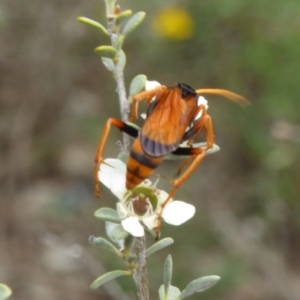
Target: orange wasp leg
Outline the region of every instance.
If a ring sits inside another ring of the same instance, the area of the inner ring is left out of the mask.
[[[212,148],[214,142],[213,129],[212,122],[211,118],[207,113],[206,107],[204,105],[200,105],[196,111],[194,115],[197,116],[197,114],[201,111],[202,111],[202,115],[200,119],[196,120],[193,126],[187,131],[185,133],[182,139],[184,141],[188,141],[188,145],[192,145],[193,144],[193,140],[198,136],[204,131],[206,131],[207,135],[206,142],[207,140],[207,149]]]
[[[160,232],[162,215],[165,207],[173,197],[178,188],[182,185],[185,181],[197,167],[201,162],[205,156],[206,155],[206,151],[204,149],[200,148],[191,148],[196,155],[193,155],[193,161],[189,167],[188,168],[180,177],[173,181],[173,186],[167,198],[161,206],[161,210],[158,216],[158,222],[156,230],[157,238],[158,239]],[[187,159],[190,160],[190,158]]]
[[[104,161],[102,155],[103,155],[104,147],[110,130],[112,125],[118,128],[122,131],[126,133],[135,138],[138,136],[138,130],[130,126],[118,119],[113,118],[109,118],[106,123],[101,137],[99,141],[96,153],[95,160],[94,174],[95,188],[95,193],[96,197],[100,197],[100,191],[99,182],[100,182],[98,174],[100,164],[105,162]]]
[[[162,94],[166,92],[167,91],[167,87],[162,85],[163,86],[159,86],[154,89],[148,91],[144,91],[134,96],[133,99],[131,110],[131,114],[129,119],[130,121],[131,122],[137,119],[138,105],[139,102],[143,100],[146,100],[148,105],[149,106],[153,98],[156,97],[156,99],[161,99],[161,97],[159,97],[159,94]]]
[[[158,216],[158,226],[156,230],[158,236],[160,231],[162,214],[165,207],[174,195],[176,191],[187,179],[202,161],[206,154],[206,150],[212,148],[214,140],[213,133],[213,129],[211,117],[204,113],[207,113],[204,106],[203,116],[186,132],[191,134],[191,138],[194,138],[200,134],[204,131],[208,132],[207,133],[207,145],[206,149],[200,148],[186,148],[188,149],[180,148],[172,153],[179,155],[186,151],[193,156],[189,158],[179,167],[179,173],[188,163],[192,162],[190,165],[181,176],[173,181],[173,186],[167,198],[161,206],[161,210]]]

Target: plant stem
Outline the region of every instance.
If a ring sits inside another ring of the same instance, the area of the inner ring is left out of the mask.
[[[137,261],[138,267],[132,270],[133,274],[133,278],[137,287],[137,291],[139,300],[149,300],[148,279],[146,260],[146,244],[145,237],[140,237],[136,239],[135,250],[137,257]],[[117,90],[119,99],[120,109],[121,114],[123,122],[127,122],[129,117],[130,104],[127,100],[124,79],[123,70],[120,62],[118,59],[115,63],[115,77],[117,84]],[[116,25],[114,13],[111,6],[110,8],[107,2],[107,13],[108,31],[110,35],[112,46],[116,46],[118,35],[115,31]],[[129,136],[123,133],[123,151],[127,151],[130,145],[130,141]]]
[[[138,291],[138,296],[140,300],[149,300],[148,279],[146,260],[146,243],[145,236],[136,239],[135,249],[137,256],[137,261],[138,265],[137,269],[133,269],[133,278],[137,287]]]
[[[125,85],[124,80],[123,70],[119,59],[117,59],[115,63],[115,77],[117,84],[117,89],[119,101],[121,117],[123,122],[127,122],[129,118],[129,111],[130,104],[127,100]],[[112,46],[116,47],[116,43],[118,38],[118,33],[115,32],[115,17],[113,14],[109,14],[108,16],[107,14],[108,27],[108,31],[110,35]],[[130,145],[130,141],[129,136],[124,133],[123,134],[123,151],[127,152],[127,150]]]

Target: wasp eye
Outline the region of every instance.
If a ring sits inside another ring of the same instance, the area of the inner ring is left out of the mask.
[[[178,86],[181,87],[182,91],[181,92],[181,97],[184,99],[188,97],[189,96],[196,96],[196,92],[193,88],[186,84],[180,83],[179,82]]]

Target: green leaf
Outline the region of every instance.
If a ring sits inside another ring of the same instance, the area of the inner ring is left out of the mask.
[[[145,17],[146,13],[144,12],[137,12],[127,21],[121,31],[121,33],[125,36],[127,35],[141,23]]]
[[[124,152],[120,152],[117,158],[118,159],[124,163],[125,164],[127,164],[127,159],[128,161],[129,154]]]
[[[107,70],[108,70],[114,73],[115,71],[115,64],[113,60],[109,58],[105,57],[101,57],[103,63]]]
[[[95,238],[97,237],[91,236],[89,238],[89,243],[97,247],[107,250],[116,254],[117,256],[122,257],[122,253],[113,245],[108,241],[105,239],[101,237]]]
[[[104,207],[102,208],[101,208],[96,211],[95,210],[94,216],[99,219],[106,221],[108,221],[116,223],[120,223],[121,221],[118,214],[116,210],[109,208]]]
[[[116,271],[109,272],[97,278],[91,285],[91,289],[95,289],[107,282],[112,280],[121,276],[131,276],[131,272],[130,271],[118,270],[114,270]]]
[[[220,279],[220,277],[219,276],[211,275],[213,276],[209,276],[201,277],[189,283],[187,287],[183,290],[180,296],[180,299],[183,299],[188,297],[194,294],[194,293],[201,292],[207,289],[208,289],[217,283]]]
[[[123,70],[124,70],[126,63],[126,56],[123,50],[121,48],[119,51],[118,60],[120,63],[122,71]]]
[[[105,27],[101,24],[100,23],[85,17],[78,17],[77,20],[82,23],[86,25],[90,26],[99,30],[105,34],[105,35],[109,36],[109,33]]]
[[[116,49],[119,50],[121,49],[125,38],[125,36],[121,34],[119,34],[115,45]]]
[[[164,278],[163,276],[164,288],[165,292],[168,296],[168,292],[171,285],[172,274],[173,270],[173,264],[171,255],[168,255],[165,261],[164,268]]]
[[[213,147],[207,150],[206,149],[206,154],[212,154],[217,152],[220,151],[220,147],[218,145],[214,144],[213,143]]]
[[[154,253],[174,243],[174,240],[171,238],[165,238],[161,240],[150,246],[146,251],[146,257],[148,257]]]
[[[112,241],[117,243],[121,246],[123,243],[124,238],[126,238],[129,234],[128,232],[123,229],[122,225],[118,224],[114,224],[116,225],[108,229],[109,226],[106,226],[106,231],[108,236]],[[107,223],[109,223],[108,221]]]
[[[117,15],[116,20],[116,25],[118,26],[127,18],[132,15],[132,11],[130,10],[126,10]]]
[[[132,260],[136,261],[136,254],[134,253],[133,252],[136,241],[136,237],[132,236],[133,235],[128,235],[124,240],[123,246],[124,246],[122,250],[123,258],[125,258],[128,263],[131,259]]]
[[[142,129],[137,125],[133,123],[128,121],[127,123],[126,121],[126,124],[138,130]]]
[[[96,48],[95,47],[94,52],[97,54],[103,57],[106,57],[111,59],[115,59],[116,57],[118,52],[114,47],[110,46],[100,46]]]
[[[132,97],[140,92],[144,89],[147,78],[147,76],[142,74],[141,74],[134,77],[130,84],[129,91],[129,97]]]
[[[167,295],[166,296],[164,285],[161,285],[158,292],[159,292],[159,300],[176,300],[178,299],[180,295],[180,291],[177,287],[170,285],[169,290]]]
[[[12,291],[7,285],[0,283],[0,300],[2,300],[6,299],[11,296],[12,292]]]

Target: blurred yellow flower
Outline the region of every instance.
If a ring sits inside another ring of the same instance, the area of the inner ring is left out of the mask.
[[[177,7],[169,7],[164,9],[154,18],[153,23],[153,28],[156,33],[161,36],[167,38],[175,40],[184,40],[189,38],[192,36],[194,29],[194,23],[190,15],[187,11],[180,7],[176,6]]]

